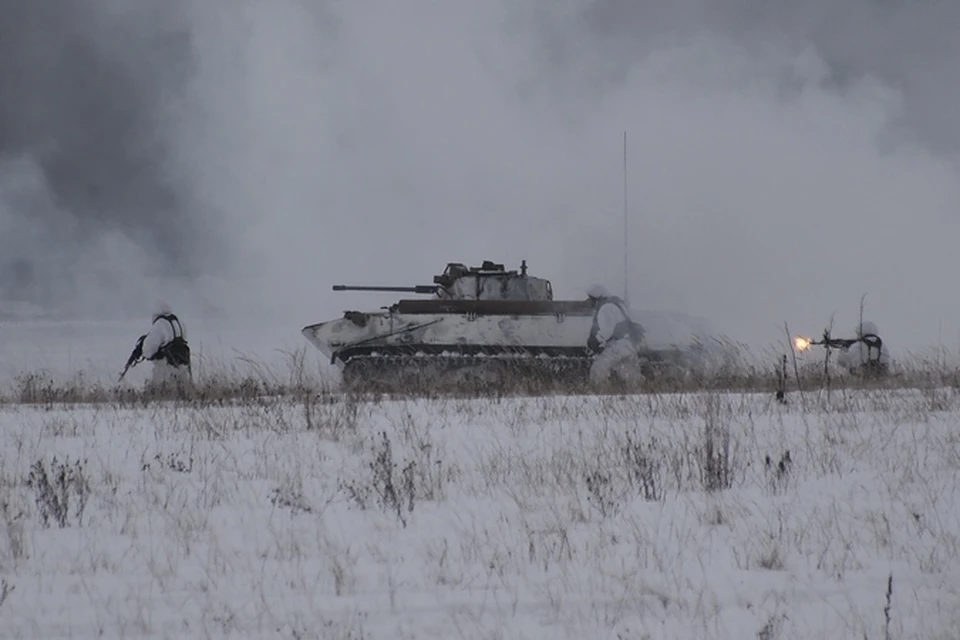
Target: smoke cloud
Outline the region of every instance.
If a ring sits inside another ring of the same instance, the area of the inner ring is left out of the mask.
[[[0,158],[0,298],[29,301],[53,309],[91,310],[105,304],[115,309],[142,288],[132,276],[187,277],[215,264],[200,257],[217,253],[216,236],[204,232],[203,211],[191,207],[171,175],[176,144],[166,126],[172,103],[168,102],[192,73],[188,26],[170,20],[161,3],[74,2],[61,0],[33,4],[6,0],[0,3]]]
[[[424,284],[449,261],[497,260],[551,278],[558,297],[581,298],[592,281],[623,291],[623,131],[627,132],[629,295],[633,307],[683,311],[708,318],[717,329],[749,342],[780,341],[785,320],[794,331],[817,334],[835,312],[837,334],[853,331],[864,292],[867,314],[893,346],[926,346],[937,339],[960,340],[960,304],[950,296],[960,196],[956,178],[960,131],[952,114],[960,96],[960,45],[953,36],[960,9],[948,3],[910,10],[905,2],[866,0],[803,3],[685,0],[662,4],[619,0],[362,3],[297,0],[159,3],[57,1],[55,12],[8,0],[0,40],[0,210],[3,295],[51,301],[72,299],[119,309],[144,304],[173,282],[226,310],[269,308],[294,328],[355,308],[377,308],[394,296],[331,293],[330,284]]]

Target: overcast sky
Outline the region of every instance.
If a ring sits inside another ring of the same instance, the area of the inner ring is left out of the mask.
[[[332,293],[331,284],[425,284],[450,261],[496,260],[552,279],[557,297],[581,298],[592,281],[623,290],[623,131],[628,135],[630,301],[633,307],[690,312],[739,339],[763,343],[780,339],[784,320],[798,333],[818,334],[834,313],[837,333],[852,333],[864,292],[868,315],[894,347],[923,347],[941,339],[954,348],[960,343],[960,297],[955,292],[960,196],[957,180],[960,4],[858,0],[809,2],[544,0],[322,2],[318,0],[46,0],[42,3],[0,0],[0,262],[4,297],[36,297],[143,315],[157,295],[180,301],[178,290],[158,288],[153,277],[188,277],[190,293],[231,311],[269,304],[297,327],[355,308],[389,303],[394,297]]]

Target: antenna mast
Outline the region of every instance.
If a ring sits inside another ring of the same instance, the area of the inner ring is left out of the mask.
[[[629,306],[628,267],[628,210],[627,187],[627,134],[624,130],[623,141],[623,186],[624,208],[623,216],[624,234],[623,238],[624,246],[623,262],[624,278],[624,302]]]

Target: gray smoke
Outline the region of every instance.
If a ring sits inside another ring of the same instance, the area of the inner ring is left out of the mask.
[[[960,41],[956,36],[960,18],[960,5],[945,2],[920,5],[902,0],[852,0],[842,3],[739,0],[679,0],[669,3],[622,0],[597,0],[587,3],[576,32],[588,34],[587,38],[568,38],[579,55],[591,49],[607,59],[611,79],[621,82],[632,67],[658,50],[679,46],[699,38],[722,38],[742,48],[759,62],[803,56],[816,57],[818,78],[800,77],[783,67],[779,80],[786,94],[792,88],[794,98],[814,79],[817,85],[840,94],[866,80],[874,80],[897,92],[903,103],[890,123],[892,137],[909,137],[932,151],[954,153],[960,148],[960,129],[955,114],[960,98]]]
[[[64,1],[53,4],[6,2],[0,81],[19,90],[0,93],[0,205],[3,209],[5,287],[50,290],[136,291],[144,287],[137,273],[183,272],[194,282],[213,274],[243,285],[243,300],[273,304],[292,328],[343,310],[385,304],[394,298],[330,294],[335,282],[402,284],[424,283],[448,261],[530,263],[532,272],[552,278],[557,296],[579,298],[592,281],[622,287],[622,131],[630,134],[630,298],[636,306],[684,311],[708,317],[739,337],[778,337],[786,318],[800,330],[817,333],[833,311],[842,327],[853,327],[861,293],[869,292],[868,309],[894,343],[935,331],[939,317],[960,319],[960,306],[939,293],[952,287],[951,236],[960,222],[956,166],[960,132],[953,113],[960,99],[960,45],[954,36],[960,5],[945,2],[921,7],[891,0],[749,2],[745,0],[452,2],[184,1],[180,3]]]
[[[0,224],[0,299],[23,300],[54,308],[88,309],[106,302],[117,306],[138,290],[133,274],[184,278],[215,264],[217,234],[205,233],[203,213],[178,187],[176,143],[168,131],[185,83],[194,72],[189,30],[176,20],[176,2],[123,3],[88,0],[46,0],[39,2],[3,0],[0,4]]]

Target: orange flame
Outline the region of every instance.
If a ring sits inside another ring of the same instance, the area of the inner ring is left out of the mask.
[[[794,345],[798,351],[804,351],[810,347],[811,343],[810,339],[799,336],[794,339]]]

